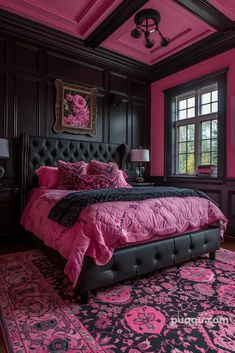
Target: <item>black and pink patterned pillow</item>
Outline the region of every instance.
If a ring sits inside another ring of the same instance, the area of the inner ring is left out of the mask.
[[[60,159],[57,163],[58,170],[59,176],[59,184],[58,188],[61,189],[66,189],[71,190],[75,189],[75,187],[77,183],[78,177],[82,176],[80,175],[85,175],[87,170],[87,165],[88,164],[83,161],[81,161],[73,163],[69,162],[65,162],[61,160]]]
[[[76,190],[84,190],[97,189],[114,188],[118,187],[118,183],[119,175],[116,173],[109,174],[105,175],[80,175],[77,179],[75,187]]]
[[[113,162],[110,162],[106,163],[94,160],[91,160],[88,165],[87,172],[87,174],[95,175],[115,173],[116,172],[119,170],[117,163]]]

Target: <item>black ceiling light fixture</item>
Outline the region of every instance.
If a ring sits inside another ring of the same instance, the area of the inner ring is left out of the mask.
[[[158,27],[161,18],[160,14],[157,10],[153,9],[143,9],[136,13],[134,17],[134,22],[136,26],[137,27],[132,30],[131,31],[131,35],[132,37],[137,39],[141,37],[142,33],[144,34],[145,40],[145,44],[146,48],[152,48],[154,44],[154,40],[149,36],[154,32],[158,32],[161,38],[160,42],[161,46],[165,47],[169,45],[170,40],[168,37],[164,37],[160,31]]]

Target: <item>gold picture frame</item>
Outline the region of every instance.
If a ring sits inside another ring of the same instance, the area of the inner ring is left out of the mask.
[[[56,133],[67,132],[77,134],[86,134],[92,136],[96,136],[96,126],[97,104],[97,93],[98,93],[96,88],[89,88],[68,83],[56,78],[55,84],[57,92],[56,97],[55,110],[56,120],[54,126],[54,130]]]

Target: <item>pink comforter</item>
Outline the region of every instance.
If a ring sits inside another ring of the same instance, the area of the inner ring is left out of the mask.
[[[84,209],[80,214],[75,224],[70,228],[66,228],[49,219],[48,218],[49,211],[61,198],[71,192],[67,190],[56,190],[52,189],[38,188],[33,191],[22,216],[21,223],[27,230],[33,233],[41,239],[46,245],[55,249],[67,260],[65,272],[75,286],[79,276],[85,255],[92,257],[97,265],[101,265],[106,264],[112,256],[114,249],[119,247],[162,238],[204,228],[209,224],[220,223],[222,236],[227,223],[226,219],[222,212],[209,200],[197,197],[188,197],[182,198],[172,197],[130,202],[124,201],[101,203],[103,204],[94,204]]]

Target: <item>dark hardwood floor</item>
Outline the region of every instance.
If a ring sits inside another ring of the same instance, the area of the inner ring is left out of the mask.
[[[232,251],[235,251],[235,237],[227,236],[226,235],[224,241],[221,245],[221,247]]]
[[[16,236],[9,238],[0,238],[0,255],[22,251],[26,251],[28,250],[35,249],[36,247],[32,242],[23,235],[18,235],[20,236]]]
[[[0,241],[0,255],[4,254],[17,252],[20,251],[25,251],[30,250],[36,248],[35,245],[24,236],[20,236],[17,238],[18,237],[13,238],[10,240],[4,239],[4,241]],[[233,251],[235,251],[235,238],[227,236],[226,236],[224,241],[221,245],[221,247]],[[4,346],[4,343],[2,335],[0,329],[0,353],[6,353]]]

